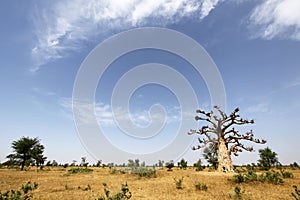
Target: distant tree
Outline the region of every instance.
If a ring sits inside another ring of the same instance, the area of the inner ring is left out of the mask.
[[[102,160],[98,160],[96,164],[96,167],[100,167],[102,163]]]
[[[194,117],[197,120],[204,121],[209,123],[209,125],[202,126],[199,130],[190,130],[189,135],[196,134],[203,136],[198,138],[200,145],[193,147],[193,151],[204,147],[210,143],[216,143],[218,150],[218,171],[234,171],[231,155],[232,154],[238,157],[238,153],[244,151],[253,151],[253,147],[247,147],[240,141],[248,141],[263,144],[267,142],[264,140],[255,139],[252,130],[244,134],[240,134],[238,130],[232,126],[239,126],[249,124],[253,124],[255,120],[246,120],[240,117],[239,113],[239,108],[236,108],[229,116],[217,106],[214,106],[214,110],[208,112],[201,110],[196,110],[199,116]]]
[[[58,166],[58,165],[57,161],[53,160],[52,162],[52,166]]]
[[[202,163],[201,159],[199,159],[196,163],[195,162],[193,166],[196,168],[196,171],[200,171],[203,170]]]
[[[47,166],[52,166],[51,161],[46,161],[48,162],[44,165]]]
[[[143,161],[140,166],[143,167],[147,166],[146,165],[145,161]]]
[[[81,166],[87,167],[88,165],[88,163],[86,157],[81,157]]]
[[[38,144],[34,146],[31,153],[32,153],[32,157],[35,162],[35,164],[37,168],[43,166],[44,162],[48,158],[43,155],[44,151],[44,149],[45,149],[43,145],[39,144]]]
[[[180,162],[177,163],[179,168],[182,169],[186,169],[188,165],[187,166],[187,161],[183,160],[185,159],[183,157]]]
[[[172,169],[174,166],[174,161],[170,160],[172,161],[166,163],[166,168],[168,168],[168,171],[172,171]]]
[[[268,170],[273,166],[280,164],[278,160],[277,153],[274,152],[268,147],[264,149],[259,149],[259,153],[260,159],[258,161],[259,166],[264,170]]]
[[[131,159],[129,159],[128,162],[127,166],[130,167],[134,167],[135,166],[135,162]]]
[[[139,159],[135,159],[134,163],[135,161],[135,167],[139,167],[140,166],[140,162]]]
[[[211,166],[215,169],[219,168],[218,167],[218,149],[216,144],[215,143],[211,143],[206,147],[204,148],[203,153],[204,158],[206,159],[209,164],[211,164]]]
[[[72,164],[71,162],[70,166],[75,166],[77,161],[76,160],[72,160]]]
[[[15,153],[10,155],[13,156],[17,163],[21,164],[21,170],[23,170],[25,166],[29,166],[32,162],[33,163],[37,166],[39,166],[43,164],[46,159],[43,155],[44,150],[44,146],[40,144],[40,140],[37,138],[22,137],[21,139],[12,142],[12,147]]]
[[[163,167],[164,165],[164,161],[163,160],[159,160],[158,163],[158,167]]]

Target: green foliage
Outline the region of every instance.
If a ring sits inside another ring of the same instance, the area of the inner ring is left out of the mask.
[[[293,185],[294,190],[295,191],[291,193],[295,200],[300,200],[300,191],[296,185]]]
[[[172,171],[172,169],[174,166],[174,162],[172,161],[166,163],[166,168],[168,168],[168,171]]]
[[[216,170],[218,166],[218,147],[216,143],[210,143],[208,147],[204,148],[203,153],[204,158],[206,159],[209,164],[211,164],[212,167]]]
[[[186,169],[188,165],[187,166],[187,161],[186,161],[182,158],[180,162],[178,162],[178,167],[181,169]]]
[[[33,164],[38,167],[44,164],[45,159],[47,158],[43,156],[44,149],[44,146],[40,144],[39,138],[35,138],[23,137],[21,139],[12,142],[12,147],[15,153],[13,154],[8,155],[7,158],[8,158],[13,162],[21,165],[21,170],[23,170],[25,166],[30,166],[28,165]]]
[[[268,147],[264,149],[260,149],[259,152],[260,160],[258,160],[260,166],[262,170],[268,170],[273,166],[278,165],[279,163],[277,156],[277,153],[274,152]]]
[[[30,192],[36,189],[37,189],[38,185],[39,184],[35,182],[34,181],[33,186],[30,181],[23,185],[21,186],[20,191],[18,190],[8,190],[5,192],[4,193],[0,192],[0,200],[29,200],[32,196],[32,194]]]
[[[92,169],[86,168],[73,168],[68,170],[68,174],[72,174],[83,173],[89,173],[93,171]]]
[[[184,177],[181,178],[178,179],[178,181],[175,177],[174,179],[175,183],[177,189],[183,189],[183,184],[182,186]]]
[[[122,184],[121,189],[121,191],[113,195],[110,195],[110,191],[107,187],[107,184],[105,183],[103,183],[105,196],[101,196],[97,199],[100,200],[124,200],[129,199],[133,196],[132,195],[128,187],[127,182],[126,184]]]
[[[206,184],[204,183],[202,184],[198,182],[194,184],[196,185],[195,186],[196,190],[198,190],[201,191],[199,190],[206,191],[207,191],[208,188]]]

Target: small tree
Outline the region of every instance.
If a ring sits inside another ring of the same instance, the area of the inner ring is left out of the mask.
[[[174,168],[174,163],[171,159],[171,161],[166,163],[166,168],[168,168],[168,171],[172,171],[173,166]]]
[[[278,158],[277,157],[277,153],[274,152],[268,147],[264,149],[260,149],[259,152],[260,159],[258,160],[259,164],[260,167],[264,170],[269,170],[271,167],[276,165],[279,164]]]
[[[201,159],[199,159],[196,163],[195,162],[193,166],[196,168],[196,171],[200,171],[203,170],[202,163]]]
[[[23,170],[25,166],[28,166],[35,161],[35,164],[38,166],[42,165],[46,159],[43,155],[44,150],[44,146],[40,144],[40,140],[37,138],[22,137],[21,139],[12,142],[12,146],[11,146],[14,150],[15,154],[11,154],[8,156],[13,156],[17,163],[21,164],[21,170]]]
[[[88,165],[88,163],[86,157],[81,157],[81,166],[87,167]]]
[[[178,167],[181,169],[186,169],[188,165],[187,166],[187,161],[186,161],[182,158],[180,162],[178,162]]]

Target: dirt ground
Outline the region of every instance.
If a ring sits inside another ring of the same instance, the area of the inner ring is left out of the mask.
[[[165,169],[158,169],[156,178],[141,178],[132,174],[126,174],[116,173],[112,174],[110,168],[91,168],[94,172],[88,173],[68,174],[67,170],[71,168],[55,167],[49,168],[45,167],[41,172],[33,168],[27,171],[21,171],[14,169],[0,169],[0,191],[3,192],[9,189],[20,189],[21,185],[29,181],[38,183],[39,185],[37,189],[33,191],[33,199],[97,199],[100,195],[104,195],[104,187],[102,183],[106,183],[112,194],[119,192],[122,184],[127,182],[129,188],[132,193],[132,199],[163,199],[167,200],[178,199],[196,200],[203,199],[234,199],[234,190],[235,186],[241,187],[243,199],[278,199],[294,199],[291,195],[293,185],[300,187],[300,170],[286,170],[293,173],[294,178],[290,179],[284,179],[284,184],[276,185],[268,183],[247,183],[237,184],[229,180],[234,174],[229,174],[214,172],[210,172],[206,170],[197,172],[192,168],[184,170],[177,168],[170,172]],[[206,184],[208,188],[207,191],[200,191],[195,188],[195,183]],[[178,179],[183,177],[182,189],[177,189],[174,179]],[[85,191],[81,188],[87,188],[89,184],[90,188]]]

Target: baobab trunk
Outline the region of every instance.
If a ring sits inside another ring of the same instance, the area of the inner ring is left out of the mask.
[[[223,138],[219,138],[218,144],[218,171],[223,172],[234,172],[234,170],[230,154],[230,151],[229,151]]]

